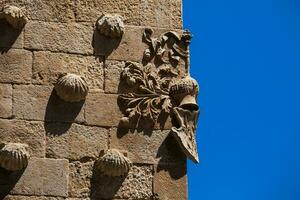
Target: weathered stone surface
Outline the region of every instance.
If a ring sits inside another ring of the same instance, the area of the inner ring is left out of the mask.
[[[121,73],[125,65],[125,61],[113,61],[107,60],[105,64],[105,92],[108,93],[122,93],[122,89],[123,85],[120,85],[119,86]]]
[[[84,121],[84,112],[82,107],[84,102],[72,103],[67,103],[62,100],[57,96],[55,92],[51,86],[27,85],[15,85],[14,90],[13,101],[14,99],[13,113],[17,118],[22,119],[35,120],[56,121],[67,122],[80,121]]]
[[[76,162],[72,162],[69,166],[70,170],[69,181],[69,197],[72,197],[85,198],[89,197],[91,184],[91,181],[93,173],[93,168],[94,162],[91,162],[81,163],[77,161]]]
[[[8,51],[11,48],[23,48],[23,44],[24,40],[23,39],[24,35],[22,30],[19,30],[15,29],[7,23],[4,19],[0,19],[0,53]]]
[[[37,196],[19,196],[10,195],[6,196],[3,200],[63,200],[66,198],[60,197],[53,197]]]
[[[59,0],[50,0],[52,1],[44,0],[33,0],[27,1],[21,0],[23,1],[17,0],[2,0],[0,3],[0,8],[6,4],[14,5],[15,6],[22,7],[26,14],[27,18],[32,19],[30,20],[49,21],[53,21],[64,22],[73,21],[75,20],[74,11],[73,13],[74,7],[74,1],[72,0],[67,0],[63,1]]]
[[[24,47],[29,49],[38,50],[60,51],[63,52],[83,54],[93,54],[93,49],[91,44],[93,36],[93,23],[59,23],[49,22],[31,21],[27,23],[25,28],[24,41]]]
[[[0,84],[0,117],[3,118],[10,118],[12,115],[12,85],[6,84]]]
[[[45,133],[42,122],[36,122],[32,121],[28,122],[29,121],[14,120],[0,119],[0,141],[7,142],[18,143],[24,143],[29,145],[30,153],[31,157],[44,157],[45,155]]]
[[[182,0],[142,0],[141,7],[141,25],[153,27],[160,27],[177,29],[181,29],[182,27]]]
[[[69,171],[68,160],[60,159],[48,159],[32,158],[29,163],[22,176],[15,186],[11,192],[11,194],[31,195],[38,196],[57,196],[66,197],[68,194],[68,175]]]
[[[128,157],[132,162],[139,163],[181,163],[187,161],[183,153],[182,153],[173,137],[170,135],[168,130],[163,131],[159,130],[155,130],[151,132],[140,132],[136,131],[132,132],[122,129],[112,128],[110,131],[110,148],[118,148],[116,149],[127,151]]]
[[[136,61],[141,61],[143,57],[144,50],[148,47],[147,46],[146,44],[142,42],[142,37],[144,29],[139,27],[135,27],[125,26],[124,34],[123,35],[121,39],[109,39],[109,40],[104,36],[97,32],[94,33],[93,47],[94,47],[95,54],[101,56],[105,56],[109,59],[117,60]]]
[[[84,77],[89,86],[91,90],[95,89],[103,91],[104,74],[103,69],[103,63],[99,62],[95,57],[89,56],[73,55],[61,53],[41,52],[34,52],[33,77],[33,83],[42,84],[55,84],[58,78],[61,73],[71,73],[79,75]]]
[[[104,13],[111,13],[120,14],[124,19],[125,24],[129,25],[150,26],[156,27],[177,28],[182,28],[181,4],[181,0],[129,0],[125,1],[121,0],[105,0],[101,1],[93,0],[76,0],[76,20],[81,21],[96,21],[95,17],[100,17]]]
[[[186,170],[186,166],[185,164],[177,165],[159,165],[155,167],[154,184],[154,194],[157,194],[161,200],[170,200],[168,199],[184,200],[188,199],[187,180]]]
[[[31,82],[32,70],[32,54],[30,51],[15,49],[11,49],[11,50],[5,53],[0,56],[0,82],[5,83],[29,83]]]
[[[87,98],[86,100],[85,111],[85,115],[87,124],[93,125],[106,126],[117,126],[122,115],[119,109],[117,101],[117,95],[107,94],[105,94],[96,92],[94,93],[90,93]]]
[[[108,141],[108,130],[104,128],[96,127],[92,127],[81,125],[76,124],[60,123],[46,123],[45,127],[47,134],[47,146],[46,153],[47,157],[56,158],[64,158],[72,160],[78,160],[86,158],[97,158],[101,150],[107,149]]]
[[[114,198],[119,199],[150,199],[152,195],[153,168],[151,165],[136,165],[132,167],[127,176],[114,177],[110,177],[100,174],[96,171],[93,175],[93,178],[91,188],[91,199],[110,199]]]

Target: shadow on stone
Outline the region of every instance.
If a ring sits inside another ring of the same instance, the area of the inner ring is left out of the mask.
[[[72,124],[76,119],[82,108],[84,104],[84,101],[83,101],[76,103],[69,103],[62,100],[58,97],[55,91],[56,90],[53,90],[49,98],[46,108],[46,112],[44,120],[45,121],[44,126],[45,129],[47,134],[49,134],[60,135],[64,133],[70,128]],[[47,122],[64,122],[59,126],[54,126]]]
[[[97,29],[95,28],[93,34],[92,47],[93,45],[94,50],[94,54],[97,56],[103,56],[107,57],[116,49],[117,49],[122,39],[122,37],[118,38],[113,38],[107,37],[99,33]],[[98,18],[97,22],[99,20]],[[96,25],[94,26],[96,27]]]
[[[8,51],[13,45],[21,33],[22,31],[22,29],[15,29],[10,25],[4,19],[0,19],[0,50],[1,54],[8,52]]]
[[[127,176],[112,177],[104,175],[97,170],[96,169],[95,165],[94,165],[92,178],[91,181],[91,188],[90,199],[93,200],[106,200],[113,199],[120,188],[126,177]]]
[[[168,169],[170,168],[165,167],[165,165],[173,164],[174,165],[182,165],[186,163],[186,157],[184,153],[181,150],[179,145],[175,139],[170,133],[165,139],[159,148],[157,152],[156,158],[160,158],[160,159],[158,163],[157,171],[163,170],[167,170],[169,173],[171,177],[176,178],[177,175],[179,175],[175,173],[176,171],[177,170],[172,170],[172,168]]]
[[[181,163],[183,164],[158,164],[156,169],[156,173],[159,173],[161,171],[167,171],[172,179],[177,180],[185,176],[186,176],[187,172],[186,167],[186,163]]]
[[[24,172],[24,170],[20,171],[12,172],[6,170],[2,168],[0,168],[0,200],[4,199],[14,187],[18,181],[21,177]]]

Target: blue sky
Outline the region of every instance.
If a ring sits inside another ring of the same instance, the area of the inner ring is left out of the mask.
[[[189,186],[189,200],[300,200],[300,194],[300,0],[184,0],[184,27],[190,29],[194,36],[191,46],[191,74],[198,80],[201,90],[198,100],[201,108],[200,119],[198,125],[197,136],[198,148],[201,161],[199,165],[188,162]]]

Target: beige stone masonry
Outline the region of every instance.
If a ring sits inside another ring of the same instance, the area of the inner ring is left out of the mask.
[[[0,84],[0,118],[11,118],[12,116],[12,85],[6,84]]]
[[[48,51],[43,51],[34,53],[33,72],[33,84],[41,84],[50,85],[55,84],[60,74],[65,73],[72,73],[78,75],[83,76],[87,82],[90,89],[95,90],[103,91],[104,80],[103,63],[93,56],[89,56],[75,55],[60,53],[52,53]]]
[[[24,50],[14,49],[12,49],[7,52],[0,55],[0,82],[3,83],[24,83],[26,84],[31,82],[32,70],[32,54],[30,51]]]
[[[112,128],[110,131],[110,137],[111,139],[110,144],[110,148],[115,148],[127,152],[128,156],[133,162],[138,163],[147,163],[151,164],[156,163],[183,163],[187,161],[185,157],[180,150],[173,138],[168,137],[170,131],[166,130],[165,131],[157,130],[146,132],[135,131],[133,132],[122,129]]]
[[[83,107],[84,102],[74,103],[67,103],[62,100],[58,97],[53,89],[53,86],[25,85],[15,85],[13,95],[14,102],[13,111],[14,116],[19,119],[36,120],[54,121],[67,122],[75,122],[73,121],[84,122],[84,112]]]
[[[42,122],[26,121],[18,120],[14,120],[0,119],[0,141],[3,142],[11,142],[16,143],[16,142],[28,144],[29,146],[30,151],[30,155],[34,157],[45,157],[45,144],[46,146],[45,139],[45,135],[44,126]]]
[[[51,159],[31,158],[28,165],[21,177],[18,181],[14,188],[12,189],[11,194],[31,195],[38,196],[50,196],[67,197],[68,193],[68,181],[69,171],[68,160],[62,159]]]
[[[184,200],[188,199],[187,180],[186,170],[186,166],[185,164],[179,165],[165,164],[155,165],[154,186],[154,194],[158,194],[156,195],[160,198],[159,199],[165,200],[169,199]]]
[[[96,127],[91,127],[82,125],[65,123],[46,123],[45,126],[47,138],[46,156],[52,158],[65,158],[71,160],[89,159],[92,158],[96,159],[101,151],[107,149],[108,141],[108,130],[104,128]]]

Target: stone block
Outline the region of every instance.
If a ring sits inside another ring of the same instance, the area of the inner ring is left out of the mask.
[[[62,100],[57,96],[55,91],[52,86],[28,85],[15,85],[14,87],[13,102],[14,100],[13,112],[14,116],[19,119],[36,120],[54,121],[65,122],[75,122],[73,121],[84,122],[84,115],[83,106],[84,102],[72,103],[67,103]]]
[[[65,1],[57,0],[32,0],[28,1],[20,0],[2,0],[0,3],[0,8],[5,5],[7,4],[17,6],[23,8],[26,14],[27,18],[31,20],[44,21],[49,21],[66,22],[73,21],[75,20],[74,7],[74,1],[72,0],[63,0]]]
[[[145,26],[159,27],[172,28],[182,28],[182,9],[181,0],[129,0],[125,1],[121,0],[104,0],[100,1],[94,0],[75,0],[76,8],[75,7],[76,19],[78,21],[90,21],[95,22],[102,14],[107,13],[116,13],[120,15],[124,18],[124,23],[128,25]]]
[[[61,23],[34,21],[30,21],[25,25],[24,43],[24,47],[28,49],[37,50],[47,50],[57,52],[62,52],[82,54],[93,54],[92,42],[93,34],[93,23]]]
[[[24,143],[28,144],[30,149],[30,155],[33,157],[45,157],[45,133],[44,129],[43,124],[42,122],[27,121],[15,120],[0,119],[0,142],[3,141],[3,142]]]
[[[100,56],[104,56],[108,59],[116,60],[133,61],[142,61],[144,51],[148,46],[142,42],[142,38],[144,30],[142,27],[126,26],[125,27],[124,33],[121,39],[108,39],[104,36],[95,31],[94,35],[93,44],[95,54]]]
[[[15,49],[11,49],[11,50],[7,52],[2,54],[0,57],[0,82],[3,83],[29,83],[31,82],[32,70],[32,54],[30,51]]]
[[[0,117],[3,118],[11,118],[12,116],[12,85],[6,84],[0,84]]]
[[[3,200],[63,200],[66,198],[60,197],[53,197],[37,196],[19,196],[10,195],[6,196]]]
[[[51,159],[31,158],[27,167],[21,177],[18,181],[13,189],[12,188],[11,194],[25,195],[42,196],[50,196],[67,197],[68,193],[68,177],[69,171],[68,160],[62,159]]]
[[[117,95],[109,94],[105,94],[96,92],[94,93],[90,93],[87,98],[86,100],[85,111],[85,115],[87,124],[91,125],[106,126],[117,126],[119,123],[119,121],[122,116],[121,112],[119,109],[117,101]]]
[[[122,85],[120,85],[120,78],[122,70],[125,65],[125,61],[115,61],[107,60],[105,64],[105,92],[108,93],[122,93]]]
[[[47,135],[47,143],[46,156],[52,158],[65,158],[71,160],[77,160],[91,158],[97,158],[101,150],[107,149],[108,141],[108,130],[104,128],[96,127],[91,127],[82,125],[65,123],[46,123],[45,127]]]
[[[69,164],[70,171],[69,180],[69,197],[86,198],[88,198],[90,194],[91,183],[92,175],[93,177],[93,172],[94,162],[90,162],[82,163],[77,161]]]
[[[99,62],[95,57],[89,56],[74,55],[61,53],[55,53],[47,52],[42,51],[42,52],[34,52],[33,75],[33,83],[40,84],[55,84],[60,74],[65,73],[72,73],[83,76],[87,82],[90,89],[103,90],[104,80],[103,63]]]
[[[114,199],[112,198],[119,199],[151,199],[152,195],[153,170],[153,165],[134,165],[126,176],[112,177],[107,176],[100,174],[96,171],[93,175],[91,189],[91,199]]]
[[[141,25],[145,26],[154,27],[168,28],[173,29],[182,29],[182,0],[141,0],[141,5],[140,3],[141,11]]]
[[[186,170],[186,164],[176,165],[168,164],[170,165],[159,165],[155,167],[154,184],[154,193],[158,196],[160,200],[170,200],[168,199],[184,200],[188,199],[187,179]]]
[[[133,162],[138,163],[151,163],[149,164],[158,163],[181,163],[186,161],[185,155],[181,152],[180,148],[173,137],[168,133],[171,131],[165,130],[164,131],[158,130],[149,130],[149,132],[141,132],[137,131],[137,130],[133,132],[123,129],[112,128],[110,131],[110,148],[115,148],[126,151],[128,156]]]

